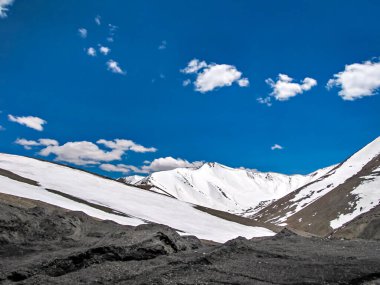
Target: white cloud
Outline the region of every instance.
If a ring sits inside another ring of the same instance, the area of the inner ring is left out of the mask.
[[[57,140],[51,139],[40,139],[38,140],[40,144],[40,145],[47,146],[51,146],[49,145],[55,146],[59,145],[59,142]]]
[[[157,171],[172,170],[170,169],[180,168],[199,167],[204,163],[200,161],[192,162],[190,162],[186,160],[179,158],[176,159],[172,157],[165,157],[163,158],[159,158],[155,159],[147,165],[145,165],[141,167],[142,173],[147,173]]]
[[[32,140],[28,140],[21,138],[23,139],[18,138],[15,142],[16,144],[21,145],[26,149],[28,150],[31,149],[32,146],[37,146],[41,145],[36,141]]]
[[[248,78],[242,78],[242,73],[237,70],[235,66],[224,64],[216,64],[214,63],[208,64],[204,61],[200,61],[197,59],[193,59],[188,63],[187,67],[181,70],[182,73],[189,74],[196,74],[197,77],[194,83],[196,91],[203,93],[211,91],[217,88],[227,86],[231,86],[235,82],[241,87],[246,87],[250,84]]]
[[[282,150],[283,148],[281,145],[277,144],[276,144],[272,146],[271,149],[272,150]]]
[[[19,117],[9,114],[8,117],[9,120],[13,122],[15,122],[28,127],[36,130],[41,131],[43,130],[43,125],[47,123],[46,121],[38,117],[30,116],[23,116]]]
[[[249,82],[248,78],[243,78],[239,80],[238,81],[238,85],[241,87],[245,87],[249,86]]]
[[[4,131],[6,129],[4,127],[0,125],[0,131]]]
[[[193,59],[188,63],[187,67],[181,70],[182,74],[183,73],[189,74],[196,73],[201,69],[207,67],[207,63],[204,61],[200,61],[197,59]]]
[[[95,23],[99,26],[101,25],[101,18],[98,14],[94,19]]]
[[[51,139],[39,139],[38,141],[23,139],[25,138],[19,138],[14,142],[17,144],[22,146],[26,149],[28,150],[32,148],[34,146],[54,146],[59,144],[58,141]]]
[[[196,90],[203,93],[214,90],[216,88],[226,86],[231,86],[233,82],[237,81],[241,76],[241,72],[237,70],[234,66],[223,64],[213,64],[215,65],[210,65],[201,72],[198,76],[195,82]]]
[[[119,164],[115,165],[109,164],[104,164],[100,165],[101,169],[106,171],[127,173],[132,171],[136,173],[143,173],[145,174],[158,171],[162,171],[169,170],[177,168],[181,168],[198,167],[204,164],[200,161],[192,162],[178,158],[176,159],[172,157],[165,157],[163,158],[154,159],[152,162],[148,161],[144,161],[144,165],[140,168],[132,165]]]
[[[264,104],[268,106],[268,107],[272,106],[271,99],[271,97],[261,97],[256,100],[261,104]]]
[[[8,10],[8,6],[11,6],[14,2],[14,0],[0,0],[0,18],[5,18],[7,17],[7,13],[9,9]]]
[[[114,43],[114,38],[112,37],[107,37],[107,41],[112,43],[113,41]]]
[[[317,85],[317,81],[315,79],[307,77],[303,79],[301,83],[294,83],[292,78],[285,74],[279,74],[276,82],[270,78],[266,80],[266,83],[271,86],[273,90],[271,94],[277,100],[281,101],[285,101],[297,95],[309,90],[313,87]]]
[[[88,33],[87,29],[83,28],[79,28],[78,31],[79,36],[82,38],[86,38],[88,34]]]
[[[87,53],[88,55],[93,57],[96,56],[96,50],[92,47],[91,47],[87,49]]]
[[[111,49],[109,47],[103,46],[100,45],[99,48],[100,53],[102,53],[104,55],[108,55],[110,53]]]
[[[138,144],[131,140],[120,139],[116,139],[112,141],[104,140],[105,139],[101,139],[97,141],[97,144],[101,144],[111,149],[129,150],[140,153],[152,152],[156,152],[157,150],[156,148],[152,147],[148,148]]]
[[[109,60],[108,62],[107,60],[106,66],[107,64],[107,69],[114,73],[125,75],[127,73],[121,69],[118,62],[117,62],[113,60]]]
[[[119,172],[125,174],[129,173],[129,172],[133,171],[134,167],[123,164],[119,164],[115,165],[111,164],[102,164],[98,167],[101,169],[108,172]]]
[[[120,160],[125,151],[119,149],[115,149],[110,151],[106,151],[101,149],[95,144],[91,142],[85,141],[79,141],[77,142],[68,142],[63,145],[59,146],[48,146],[40,151],[39,154],[43,156],[56,155],[55,160],[60,161],[72,163],[78,165],[91,165],[98,164],[102,161],[109,161]]]
[[[68,142],[62,145],[55,144],[51,144],[40,150],[39,154],[43,156],[56,155],[55,160],[72,163],[78,165],[96,165],[102,162],[108,162],[121,160],[123,155],[128,151],[139,152],[137,153],[154,152],[158,149],[152,148],[147,148],[141,145],[137,144],[130,140],[118,139],[111,141],[101,139],[96,142],[97,144],[87,141]],[[111,150],[106,150],[99,147],[99,145],[103,145]],[[42,140],[38,141],[42,144]]]
[[[163,50],[167,48],[167,41],[163,40],[158,47],[159,50]]]
[[[330,89],[335,86],[341,88],[338,94],[342,97],[343,100],[347,100],[352,101],[367,96],[373,96],[380,87],[380,62],[367,61],[363,63],[356,63],[345,66],[345,70],[334,75],[334,78],[329,80],[327,84],[327,88]]]
[[[131,140],[117,139],[110,141],[102,139],[97,141],[96,144],[88,141],[80,141],[68,142],[60,146],[57,140],[43,138],[45,139],[34,140],[18,139],[14,142],[22,146],[27,149],[31,149],[33,147],[42,147],[39,152],[39,155],[44,156],[54,155],[56,161],[69,162],[78,165],[96,165],[101,163],[121,160],[123,156],[127,151],[131,151],[139,153],[154,152],[158,150],[152,147],[148,148],[141,145],[137,144]],[[101,148],[100,145],[105,146],[106,149]]]
[[[45,148],[41,149],[39,153],[40,155],[45,156],[54,155],[56,161],[60,161],[72,163],[78,165],[96,165],[104,162],[108,162],[120,160],[127,151],[131,151],[139,153],[152,152],[158,151],[153,147],[148,148],[138,144],[131,140],[117,139],[110,141],[102,139],[97,141],[96,144],[88,141],[80,141],[68,142],[60,146],[57,141],[49,139],[41,139],[32,146],[44,146]],[[100,148],[99,145],[103,145],[110,150]]]

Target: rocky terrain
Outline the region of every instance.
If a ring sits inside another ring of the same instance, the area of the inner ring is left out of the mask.
[[[338,238],[354,239],[355,238],[375,240],[380,240],[380,205],[371,210],[357,217],[353,220],[345,224],[337,230],[333,231],[332,236]]]
[[[330,171],[324,176],[288,194],[257,213],[252,217],[258,221],[285,226],[285,225],[322,236],[328,235],[331,232],[345,226],[347,231],[351,222],[355,225],[356,232],[360,235],[358,229],[358,223],[366,221],[366,223],[374,219],[375,231],[380,231],[376,222],[376,215],[372,215],[371,211],[378,212],[380,200],[380,139],[377,139],[353,155]],[[355,219],[361,215],[362,219]],[[352,232],[349,236],[354,237]]]
[[[73,212],[37,201],[1,194],[0,199],[0,284],[379,284],[380,280],[380,241],[331,239],[315,237],[285,229],[273,237],[254,238],[250,240],[240,237],[222,244],[200,240],[193,236],[181,236],[174,230],[166,226],[155,224],[147,224],[134,227],[120,225],[110,221],[99,221],[80,212]]]

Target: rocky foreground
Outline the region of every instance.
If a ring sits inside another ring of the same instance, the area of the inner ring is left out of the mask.
[[[7,195],[0,195],[0,283],[5,284],[189,284],[379,284],[380,280],[380,241],[328,239],[302,236],[285,229],[274,237],[253,239],[237,238],[222,245],[200,240],[191,236],[181,236],[174,230],[163,225],[149,224],[136,227],[122,226],[113,222],[96,220],[79,212],[69,212],[63,209],[39,202]]]

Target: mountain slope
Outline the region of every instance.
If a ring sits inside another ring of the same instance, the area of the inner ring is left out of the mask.
[[[309,238],[302,233],[284,229],[275,236],[248,240],[240,237],[221,245],[206,241],[202,241],[193,236],[180,236],[175,230],[163,225],[146,224],[135,227],[120,225],[116,223],[94,219],[80,212],[73,212],[41,202],[0,193],[0,284],[133,284],[269,284],[378,284],[380,280],[380,257],[378,253],[380,241],[350,241],[338,239]]]
[[[337,166],[324,176],[315,181],[300,188],[278,200],[256,214],[253,218],[259,221],[272,223],[283,226],[288,225],[309,232],[321,235],[325,235],[338,228],[360,215],[369,211],[379,205],[380,197],[380,137],[379,137],[359,151]]]
[[[369,211],[362,214],[356,217],[352,220],[346,223],[341,227],[337,229],[332,233],[332,237],[337,238],[354,239],[356,238],[374,240],[380,240],[380,205],[376,206]]]
[[[157,172],[135,183],[138,186],[142,186],[146,189],[174,197],[180,200],[218,210],[236,213],[246,216],[251,215],[266,205],[311,181],[323,176],[326,172],[330,171],[332,167],[325,168],[308,175],[292,175],[290,176],[271,172],[265,173],[251,170],[231,168],[217,163],[207,163],[198,168],[178,168],[173,170]],[[130,181],[135,179],[127,177],[124,181]]]
[[[247,226],[216,217],[205,212],[197,210],[190,204],[161,195],[130,186],[83,171],[56,164],[20,156],[5,154],[0,154],[0,193],[8,194],[41,201],[74,211],[82,211],[91,216],[101,219],[108,219],[126,225],[137,225],[149,222],[165,224],[184,233],[196,235],[200,238],[223,242],[238,236],[249,237],[271,235],[275,234],[267,228]]]

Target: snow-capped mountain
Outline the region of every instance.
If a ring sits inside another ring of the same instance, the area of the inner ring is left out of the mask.
[[[272,223],[283,226],[286,225],[309,232],[321,235],[325,235],[332,231],[345,225],[360,215],[368,212],[379,206],[380,202],[380,136],[340,164],[335,167],[325,175],[314,181],[294,191],[273,203],[256,214],[253,218],[260,221]]]
[[[182,168],[154,173],[145,178],[135,177],[129,179],[127,183],[135,183],[136,187],[80,170],[53,163],[15,155],[0,154],[0,193],[37,200],[71,210],[82,211],[91,216],[101,219],[106,219],[127,225],[137,225],[150,222],[165,224],[184,234],[193,234],[200,238],[222,242],[238,236],[251,237],[273,235],[273,225],[283,226],[288,225],[293,228],[320,235],[335,233],[337,235],[372,236],[373,228],[378,222],[377,216],[380,206],[380,137],[359,151],[340,164],[322,169],[308,175],[295,175],[289,176],[276,173],[265,173],[243,169],[235,169],[215,163],[207,163],[197,168]],[[252,219],[250,220],[220,212],[215,210],[234,212]]]
[[[251,215],[275,200],[306,184],[319,178],[332,169],[334,167],[329,167],[319,170],[308,175],[287,175],[269,172],[265,173],[252,170],[231,168],[217,163],[205,163],[201,167],[195,168],[179,168],[172,170],[153,173],[149,176],[134,183],[136,186],[142,186],[152,191],[174,197],[180,200],[214,209],[235,213],[245,216]],[[134,176],[124,178],[124,181],[135,181]]]
[[[140,181],[145,178],[145,176],[137,175],[130,175],[132,176],[123,177],[118,179],[118,181],[124,182],[126,184],[134,185],[138,183]]]
[[[257,226],[247,226],[230,220],[217,217],[204,211],[198,210],[191,204],[159,194],[126,185],[111,179],[104,178],[87,172],[56,164],[20,156],[5,154],[0,154],[0,193],[2,193],[37,200],[71,210],[80,211],[97,218],[111,220],[121,224],[137,226],[137,225],[150,222],[164,224],[176,229],[181,233],[195,235],[200,238],[222,242],[240,236],[250,237],[273,235],[273,231]]]

